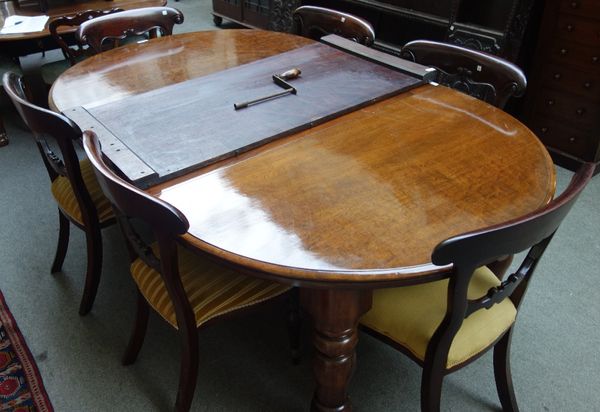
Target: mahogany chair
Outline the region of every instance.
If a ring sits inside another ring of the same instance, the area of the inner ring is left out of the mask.
[[[489,349],[494,349],[494,368],[497,390],[504,411],[518,411],[510,370],[510,351],[511,339],[518,310],[535,269],[557,229],[592,176],[594,165],[589,163],[582,166],[575,175],[566,191],[542,209],[512,221],[447,239],[437,245],[432,254],[432,262],[437,265],[448,265],[449,278],[402,288],[379,289],[374,292],[372,309],[361,319],[361,328],[406,354],[423,368],[421,387],[421,410],[426,411],[439,411],[443,377],[465,366],[480,357]],[[502,283],[485,265],[502,256],[512,255],[525,250],[529,250],[519,268]]]
[[[468,94],[503,109],[510,96],[521,97],[526,89],[527,83],[525,75],[519,67],[501,58],[485,53],[450,44],[426,40],[415,40],[404,45],[401,52],[402,57],[423,65],[434,67],[438,70],[437,82]]]
[[[101,230],[115,222],[114,216],[109,201],[104,197],[95,177],[90,163],[86,160],[79,161],[73,142],[81,137],[81,130],[66,117],[35,105],[26,100],[20,77],[14,73],[6,72],[3,76],[3,86],[25,123],[35,135],[37,145],[51,181],[51,192],[57,203],[59,214],[59,237],[56,253],[51,269],[52,273],[60,271],[67,251],[71,223],[85,232],[87,248],[87,266],[84,290],[79,310],[80,315],[86,315],[92,307],[99,284],[102,266],[102,243]],[[46,139],[47,136],[51,137],[58,146],[62,159],[54,153]]]
[[[178,331],[181,342],[182,355],[179,383],[175,410],[186,411],[190,408],[196,383],[198,368],[198,343],[197,328],[217,318],[266,301],[281,295],[289,290],[289,286],[244,275],[218,265],[205,258],[191,252],[178,244],[179,237],[187,232],[189,224],[184,215],[173,206],[138,189],[120,178],[104,163],[98,140],[94,132],[86,131],[83,138],[85,150],[94,168],[101,187],[112,203],[120,226],[127,241],[132,261],[130,269],[138,290],[137,314],[133,333],[123,359],[123,364],[130,364],[135,361],[143,342],[148,318],[149,306]],[[154,232],[156,242],[149,246],[139,237],[128,219],[145,222]]]
[[[327,8],[312,6],[301,6],[294,11],[293,16],[296,34],[316,40],[318,40],[325,35],[332,34],[336,34],[365,45],[370,46],[374,41],[375,37],[375,33],[370,23],[363,19],[356,16]]]
[[[147,8],[134,9],[106,15],[89,20],[81,24],[75,34],[78,44],[89,46],[92,53],[97,54],[107,49],[106,42],[109,48],[118,46],[118,42],[130,36],[137,36],[148,34],[152,37],[156,36],[158,31],[161,35],[172,35],[173,25],[183,23],[184,18],[182,13],[178,10],[170,7],[145,7]]]
[[[84,22],[98,17],[124,11],[120,7],[107,10],[89,10],[81,12],[73,16],[68,16],[58,17],[50,21],[48,28],[53,39],[60,47],[66,60],[68,60],[71,66],[77,63],[81,58],[85,56],[85,50],[81,45],[76,43],[71,47],[68,42],[60,33],[60,28],[65,26],[74,27],[78,27]]]

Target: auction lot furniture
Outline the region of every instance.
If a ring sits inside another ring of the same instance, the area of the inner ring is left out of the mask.
[[[447,87],[430,85],[373,62],[368,71],[347,71],[348,65],[328,65],[341,59],[349,64],[364,65],[326,46],[298,36],[255,30],[225,30],[177,35],[125,46],[90,58],[64,72],[52,86],[49,105],[75,120],[81,128],[95,131],[109,160],[122,166],[150,194],[168,202],[183,213],[191,226],[178,242],[197,253],[257,277],[274,280],[300,287],[301,304],[314,320],[314,370],[316,385],[312,406],[316,410],[348,410],[351,406],[346,389],[355,361],[358,319],[371,308],[373,289],[421,283],[449,277],[450,267],[431,264],[431,251],[442,240],[456,234],[503,222],[541,208],[551,200],[556,185],[553,165],[547,151],[532,132],[502,110]],[[371,99],[331,116],[325,112],[312,117],[307,129],[302,115],[352,97],[362,88],[369,90],[383,81],[399,87],[399,91]],[[270,77],[294,66],[303,71],[299,78],[289,81],[297,91],[238,111],[232,104],[280,90]],[[223,154],[214,148],[240,138],[250,126],[254,132],[279,125],[286,129],[275,137]],[[189,168],[178,160],[213,150],[221,155]],[[344,84],[326,92],[313,84],[327,86],[327,77]],[[138,101],[161,101],[161,107],[153,112],[153,104],[131,106]],[[130,147],[150,140],[137,152]],[[156,175],[147,180],[140,176],[147,171]]]

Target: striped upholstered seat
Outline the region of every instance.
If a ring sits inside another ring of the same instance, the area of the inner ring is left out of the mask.
[[[407,349],[417,358],[423,361],[431,338],[445,316],[448,290],[448,279],[408,287],[381,289],[374,292],[372,309],[361,318],[361,323],[396,342]],[[451,368],[464,362],[486,349],[508,330],[515,321],[517,310],[508,298],[488,310],[484,309],[475,312],[465,320],[453,341],[448,354],[446,368]],[[498,278],[485,266],[476,270],[469,285],[468,298],[474,299],[485,295],[489,289],[500,284]]]
[[[197,327],[215,317],[271,299],[289,290],[289,286],[276,283],[244,275],[224,268],[206,259],[192,253],[182,247],[178,247],[179,271],[183,286],[195,316]],[[176,315],[165,285],[159,273],[151,268],[138,258],[131,265],[131,273],[140,291],[152,307],[168,322],[177,329]],[[152,248],[157,258],[159,254],[158,244],[153,244]]]
[[[103,193],[98,183],[92,167],[88,160],[85,159],[80,162],[80,167],[83,180],[93,202],[97,210],[99,222],[102,223],[114,217],[110,203]],[[67,177],[60,176],[51,184],[51,191],[55,199],[63,212],[67,214],[74,220],[83,226],[84,225],[80,208],[71,185]]]

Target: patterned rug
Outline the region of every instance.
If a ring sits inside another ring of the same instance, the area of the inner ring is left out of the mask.
[[[52,412],[53,408],[43,385],[37,366],[13,317],[9,311],[3,296],[0,291],[0,411],[27,412],[37,411],[42,412]]]

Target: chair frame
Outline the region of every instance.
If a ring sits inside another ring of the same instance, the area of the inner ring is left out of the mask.
[[[464,320],[476,311],[489,308],[505,299],[510,299],[518,311],[536,267],[559,226],[592,176],[595,166],[591,163],[585,163],[574,176],[568,188],[557,198],[541,209],[520,218],[484,229],[463,234],[444,240],[436,246],[432,254],[432,263],[439,265],[452,265],[449,278],[447,312],[428,344],[424,361],[417,358],[404,347],[387,337],[361,324],[361,329],[406,354],[423,368],[421,388],[421,410],[426,411],[439,411],[443,377],[471,363],[493,348],[494,352],[494,371],[497,390],[504,411],[519,411],[513,387],[510,365],[510,346],[515,323],[495,341],[485,349],[461,364],[446,369],[446,364],[450,347]],[[490,289],[486,295],[474,300],[466,298],[469,285],[475,269],[528,249],[528,253],[518,269],[498,286]]]
[[[3,86],[25,123],[34,134],[37,146],[52,183],[60,176],[68,178],[71,184],[82,215],[83,225],[73,219],[59,207],[59,238],[56,252],[50,273],[55,273],[61,270],[68,247],[71,223],[85,232],[87,251],[87,266],[84,290],[79,310],[80,315],[85,315],[91,310],[97,291],[101,275],[103,253],[101,230],[115,223],[115,218],[100,223],[97,211],[83,180],[81,173],[78,157],[73,142],[80,139],[82,133],[78,126],[69,119],[61,115],[33,104],[26,100],[25,94],[20,77],[16,73],[6,72],[3,76]],[[58,144],[63,159],[56,155],[44,137],[49,134]]]
[[[91,53],[100,53],[105,50],[104,44],[105,40],[109,40],[113,42],[113,47],[118,45],[118,41],[122,40],[130,36],[136,36],[149,33],[150,37],[156,37],[158,32],[162,35],[172,35],[173,25],[183,23],[184,17],[180,11],[171,7],[147,7],[145,8],[128,10],[117,13],[110,14],[95,18],[82,23],[77,30],[75,34],[76,39],[79,44],[89,46]]]
[[[423,65],[435,67],[438,71],[437,82],[461,91],[501,108],[505,106],[511,96],[520,97],[525,93],[527,82],[525,75],[519,67],[505,60],[493,55],[451,44],[425,40],[415,40],[403,45],[401,52],[402,57]]]
[[[85,51],[80,43],[75,42],[76,48],[70,47],[68,43],[63,36],[59,33],[59,27],[67,26],[72,27],[77,27],[89,20],[106,15],[124,11],[122,8],[113,8],[108,10],[88,10],[78,13],[73,16],[66,16],[58,17],[50,21],[48,28],[52,37],[61,49],[66,60],[68,60],[71,66],[75,65],[77,63],[77,59],[84,55]]]
[[[317,40],[328,34],[335,34],[352,40],[364,45],[368,46],[372,45],[375,39],[375,33],[373,28],[370,23],[363,19],[356,16],[331,9],[314,6],[300,6],[293,13],[293,18],[296,34]]]
[[[179,274],[177,239],[188,231],[189,223],[185,216],[177,209],[168,203],[151,196],[122,179],[108,167],[104,160],[97,136],[91,131],[84,131],[83,136],[84,148],[94,168],[101,187],[113,205],[119,225],[126,240],[131,262],[139,258],[147,265],[158,272],[164,282],[175,310],[182,355],[180,369],[180,376],[175,409],[179,411],[188,411],[191,405],[197,380],[199,355],[198,348],[197,323]],[[122,360],[123,365],[132,364],[136,359],[142,346],[148,322],[149,304],[138,288],[137,297],[137,308],[133,331]],[[128,220],[132,217],[150,223],[159,247],[160,259],[155,255],[152,249],[138,234]],[[295,317],[297,308],[292,294],[288,316],[288,325],[293,356],[297,356],[299,349],[299,326]],[[215,321],[237,315],[240,309],[218,316],[203,323],[200,327],[205,327]],[[261,304],[256,304],[242,310],[246,312]]]

